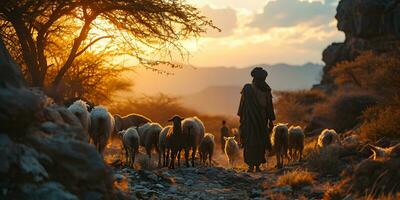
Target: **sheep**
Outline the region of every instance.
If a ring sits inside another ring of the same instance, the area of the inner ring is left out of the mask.
[[[241,143],[240,134],[239,130],[236,128],[232,128],[231,130],[232,134],[239,145],[239,147]]]
[[[234,137],[224,137],[225,143],[225,148],[224,146],[225,153],[228,159],[229,163],[230,166],[233,167],[236,161],[239,160],[239,156],[240,152],[238,143],[235,141]]]
[[[67,108],[71,112],[80,120],[84,133],[88,134],[88,133],[90,126],[90,114],[88,110],[88,106],[85,101],[79,100],[77,100]]]
[[[341,141],[342,145],[347,146],[354,146],[359,144],[360,142],[360,137],[357,135],[350,135],[346,137]]]
[[[324,129],[321,133],[318,138],[317,145],[318,147],[323,148],[324,148],[332,144],[340,142],[339,141],[339,137],[335,130],[333,129]]]
[[[197,150],[197,148],[200,144],[200,143],[204,136],[205,132],[205,128],[203,123],[199,118],[195,117],[189,117],[191,118],[187,118],[182,121],[182,128],[183,134],[187,139],[186,138],[185,151],[185,158],[186,166],[189,167],[189,153],[191,149],[192,151],[191,158],[192,166],[193,168],[195,164],[194,162]]]
[[[152,122],[150,119],[142,115],[136,114],[130,114],[123,117],[117,114],[114,115],[115,123],[115,133],[119,132],[119,131],[127,129],[134,126],[138,127],[144,124]]]
[[[157,123],[147,123],[139,127],[138,128],[138,133],[140,137],[140,146],[144,147],[149,158],[150,161],[151,159],[151,151],[153,147],[156,149],[157,153],[159,152],[158,149],[159,135],[162,129],[161,125]]]
[[[303,131],[301,127],[299,126],[291,126],[289,129],[288,141],[289,155],[292,160],[296,159],[296,157],[298,157],[298,161],[301,161],[304,147],[304,140],[305,136]]]
[[[118,134],[120,137],[122,141],[124,150],[125,150],[126,165],[130,166],[128,167],[133,167],[134,161],[135,161],[135,157],[136,155],[139,151],[140,138],[136,128],[132,127],[125,130],[118,132]]]
[[[215,145],[214,136],[214,135],[210,133],[206,133],[201,141],[199,148],[200,158],[200,160],[204,163],[202,164],[206,164],[207,156],[208,158],[210,167],[213,164],[211,163]]]
[[[180,160],[181,150],[183,149],[185,145],[185,141],[187,138],[184,134],[182,130],[182,120],[184,119],[177,115],[174,116],[168,121],[173,122],[173,126],[171,130],[170,128],[166,136],[166,140],[167,156],[168,158],[171,152],[171,154],[170,159],[171,157],[169,168],[174,169],[175,167],[174,162],[175,164],[175,159],[177,156],[178,160],[178,166],[180,166]]]
[[[399,143],[395,145],[387,148],[384,148],[376,146],[369,144],[369,148],[370,147],[373,154],[371,157],[373,160],[378,160],[394,158],[400,158],[400,143]]]
[[[274,126],[271,136],[271,142],[275,152],[277,163],[277,168],[281,168],[283,167],[284,157],[289,157],[287,156],[288,144],[288,129],[287,124],[281,124],[281,123]]]
[[[172,127],[173,126],[169,125],[165,127],[161,130],[161,131],[159,135],[158,145],[159,151],[159,159],[158,166],[161,167],[161,166],[166,167],[168,162],[168,158],[166,155],[167,151],[166,150],[166,138],[167,134],[171,128],[172,131]],[[161,161],[162,159],[162,163],[161,165]]]
[[[96,106],[90,111],[91,124],[89,133],[92,140],[98,151],[98,152],[102,154],[112,133],[114,129],[114,119],[112,115],[108,112],[107,108],[106,108],[102,106]]]

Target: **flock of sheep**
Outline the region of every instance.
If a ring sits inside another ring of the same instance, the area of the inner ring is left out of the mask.
[[[195,158],[198,150],[200,157],[200,161],[204,164],[212,165],[212,158],[215,148],[215,140],[213,134],[205,132],[205,127],[202,121],[196,117],[182,118],[176,114],[169,120],[172,124],[163,128],[160,124],[152,122],[151,120],[141,115],[133,114],[122,117],[118,115],[111,115],[105,107],[101,106],[95,106],[89,113],[87,104],[81,100],[77,100],[67,108],[80,120],[84,132],[87,133],[90,142],[94,144],[98,152],[102,154],[112,134],[118,135],[122,142],[126,160],[126,164],[132,167],[140,146],[144,147],[150,161],[153,148],[159,154],[158,163],[159,167],[164,167],[175,168],[175,160],[180,167],[181,152],[184,151],[185,164],[187,167],[195,165]],[[271,143],[276,157],[278,169],[283,167],[283,161],[285,157],[289,160],[297,160],[301,161],[303,153],[305,136],[301,127],[297,126],[292,126],[288,128],[287,124],[279,124],[274,126],[271,136]],[[232,129],[234,137],[224,137],[225,141],[224,151],[228,159],[230,166],[234,166],[240,156],[240,132],[236,129]],[[320,134],[317,141],[317,146],[323,148],[329,145],[340,142],[338,134],[333,129],[325,129]],[[341,141],[346,142],[353,142],[358,139],[350,136]],[[374,155],[381,153],[383,151],[371,145]]]

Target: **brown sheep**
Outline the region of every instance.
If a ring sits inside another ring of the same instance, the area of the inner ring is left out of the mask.
[[[210,133],[206,133],[201,142],[199,147],[200,159],[203,163],[204,164],[206,164],[207,157],[209,161],[209,166],[212,166],[212,158],[215,146],[214,135]]]
[[[288,134],[289,142],[289,155],[291,159],[291,160],[295,160],[297,156],[298,161],[301,161],[304,147],[304,140],[305,136],[301,127],[299,126],[291,126],[289,129],[289,136]]]
[[[288,128],[286,124],[276,124],[278,125],[274,126],[273,131],[271,135],[271,142],[273,146],[276,155],[277,163],[277,168],[281,168],[283,167],[284,157],[289,157],[287,156],[288,144]]]
[[[186,138],[182,130],[182,120],[184,119],[177,115],[176,115],[168,121],[173,122],[173,128],[169,130],[166,136],[166,138],[167,158],[170,155],[171,160],[170,161],[169,168],[174,169],[175,167],[175,162],[176,156],[178,159],[178,166],[180,166],[180,160],[182,148],[183,150],[185,146],[185,142]]]
[[[120,115],[116,114],[114,116],[115,123],[114,132],[117,133],[120,131],[128,129],[128,128],[136,126],[137,127],[147,123],[152,122],[150,119],[142,115],[136,114],[131,114],[121,117]]]

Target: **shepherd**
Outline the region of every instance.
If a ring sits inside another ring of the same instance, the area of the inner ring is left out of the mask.
[[[271,150],[270,134],[274,125],[275,115],[273,106],[271,88],[266,82],[266,78],[268,75],[267,71],[260,67],[256,67],[251,71],[251,75],[253,78],[252,83],[245,84],[241,92],[241,98],[238,111],[238,115],[240,118],[240,124],[239,129],[240,129],[242,145],[244,149],[243,153],[244,157],[244,161],[248,166],[248,172],[254,172],[254,167],[257,172],[261,171],[259,165],[266,163],[265,154],[265,150]]]

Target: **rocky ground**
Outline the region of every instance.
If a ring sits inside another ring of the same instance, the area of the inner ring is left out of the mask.
[[[234,168],[234,169],[222,167],[216,163],[216,166],[209,167],[198,164],[196,167],[182,167],[172,170],[165,168],[148,170],[128,168],[121,165],[113,167],[114,179],[114,186],[124,191],[130,199],[228,199],[322,199],[326,187],[321,183],[317,183],[294,189],[289,185],[277,185],[277,178],[289,171],[303,168],[302,164],[293,164],[281,170],[277,170],[269,166],[264,166],[263,172],[253,173],[244,172],[244,168]]]

